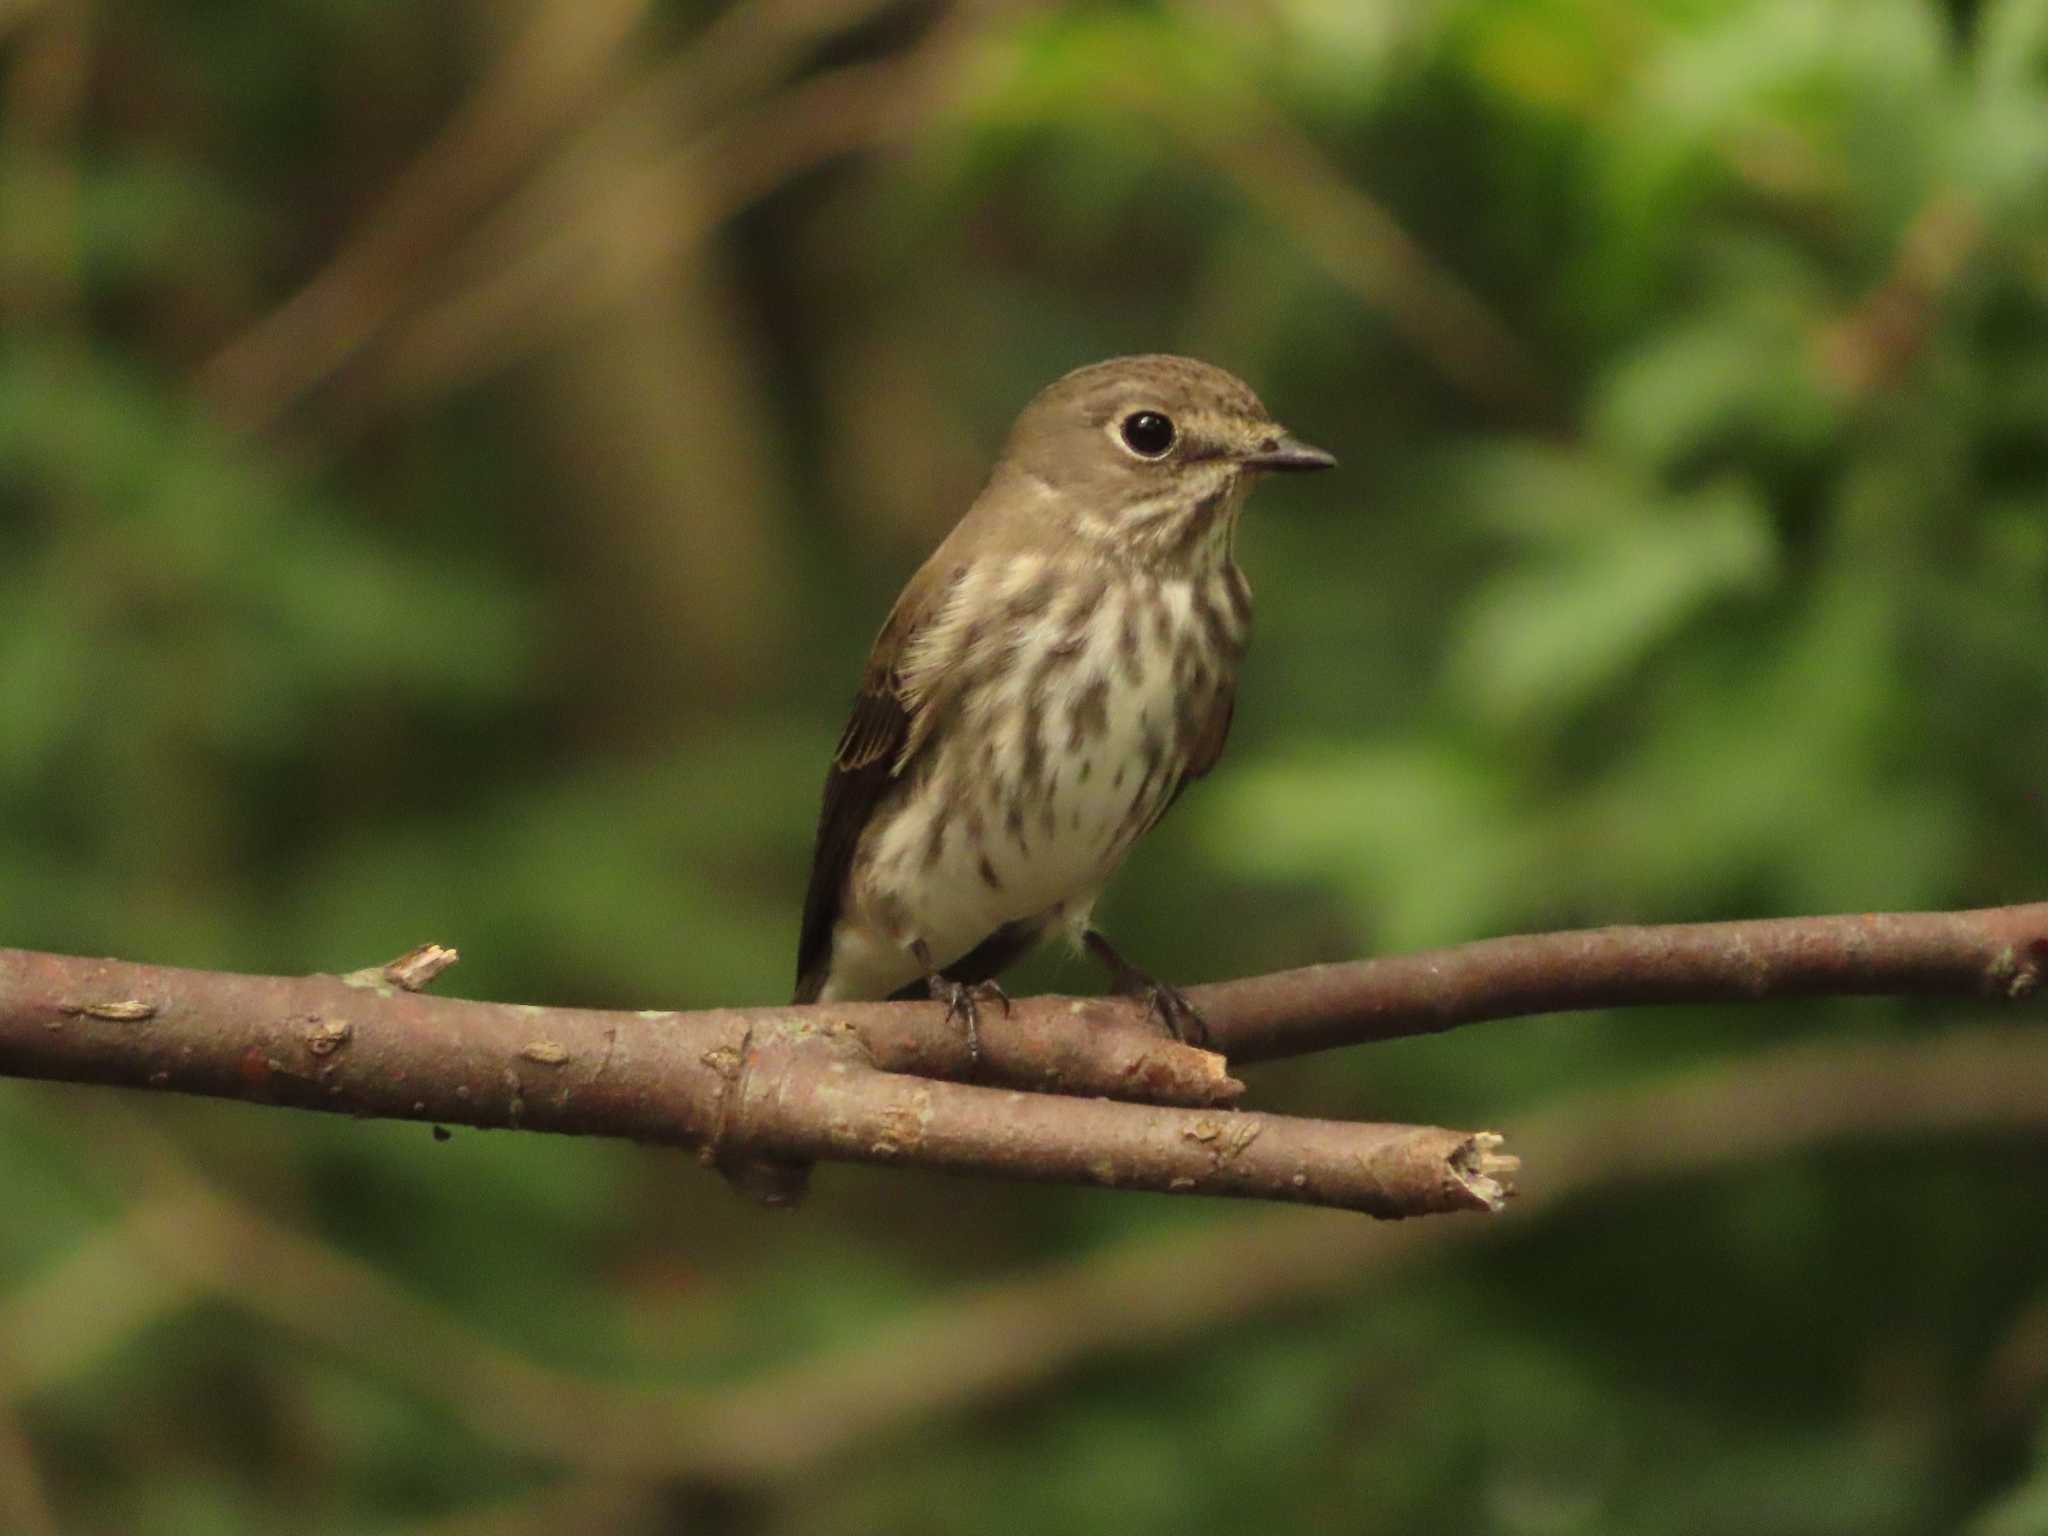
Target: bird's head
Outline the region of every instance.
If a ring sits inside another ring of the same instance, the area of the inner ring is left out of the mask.
[[[1074,535],[1109,553],[1144,564],[1202,566],[1227,557],[1238,510],[1252,484],[1263,474],[1333,468],[1333,456],[1300,440],[1273,419],[1247,384],[1220,368],[1187,357],[1154,354],[1116,358],[1075,370],[1050,384],[1027,406],[1012,429],[998,474],[1021,477],[1019,505],[1068,522]]]

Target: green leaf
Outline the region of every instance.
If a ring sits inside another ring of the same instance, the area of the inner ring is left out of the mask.
[[[1519,731],[1542,723],[1556,727],[1607,691],[1690,621],[1730,596],[1755,594],[1767,585],[1776,567],[1771,526],[1755,496],[1737,483],[1723,482],[1687,497],[1658,497],[1645,488],[1639,518],[1539,550],[1484,584],[1466,606],[1460,622],[1461,637],[1446,667],[1446,686],[1457,705],[1496,731]]]

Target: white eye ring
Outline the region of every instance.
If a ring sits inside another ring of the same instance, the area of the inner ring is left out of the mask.
[[[1172,419],[1159,410],[1141,409],[1126,414],[1118,425],[1118,437],[1125,448],[1139,458],[1154,461],[1162,459],[1170,453],[1179,437]]]

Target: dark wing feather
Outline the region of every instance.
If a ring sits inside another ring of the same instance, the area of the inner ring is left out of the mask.
[[[1234,687],[1227,684],[1218,689],[1206,719],[1194,739],[1187,764],[1168,798],[1151,824],[1155,826],[1179,799],[1189,783],[1207,774],[1220,759],[1227,741],[1234,714]]]
[[[809,886],[805,899],[798,950],[795,1003],[815,1001],[825,982],[830,964],[833,931],[856,847],[873,811],[894,781],[895,762],[909,733],[910,715],[896,690],[893,673],[884,673],[863,688],[845,729],[825,784]]]
[[[909,715],[902,702],[893,674],[866,681],[834,752],[834,773],[858,772],[878,760],[892,761],[901,749],[908,732]]]
[[[853,711],[841,735],[824,788],[813,861],[800,930],[795,1002],[814,1002],[826,981],[830,965],[833,933],[857,845],[875,809],[900,774],[917,707],[906,694],[899,667],[905,648],[929,616],[937,612],[961,571],[939,578],[936,557],[907,586],[874,644]]]
[[[1202,731],[1197,736],[1181,780],[1182,788],[1189,781],[1206,775],[1220,759],[1227,741],[1234,714],[1234,687],[1227,684],[1218,689]]]

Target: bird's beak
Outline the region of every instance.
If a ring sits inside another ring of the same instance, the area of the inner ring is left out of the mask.
[[[1243,456],[1241,461],[1245,467],[1269,471],[1300,472],[1324,470],[1335,467],[1338,461],[1328,452],[1303,442],[1289,433],[1282,431],[1264,439],[1255,451]]]

